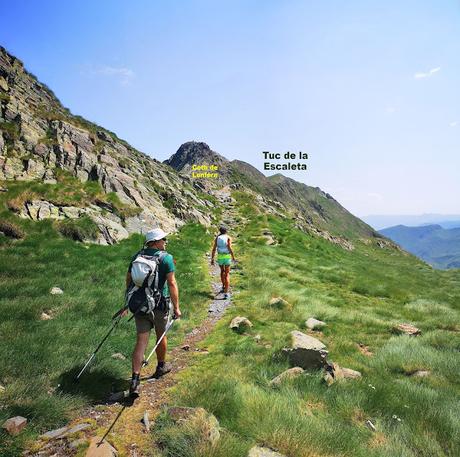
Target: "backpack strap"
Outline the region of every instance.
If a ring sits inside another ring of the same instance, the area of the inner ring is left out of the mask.
[[[159,282],[159,265],[163,262],[164,258],[169,254],[165,251],[161,251],[157,258],[158,258],[158,267],[156,271],[154,282],[154,289],[157,290],[158,290]]]

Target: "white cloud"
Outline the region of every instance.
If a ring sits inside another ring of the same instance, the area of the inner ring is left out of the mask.
[[[387,106],[385,111],[387,112],[385,113],[392,114],[394,113],[398,110],[395,107],[391,106]]]
[[[452,121],[454,122],[450,122],[449,125],[451,127],[455,127],[460,124],[460,122],[458,121]]]
[[[419,72],[414,74],[414,78],[417,79],[429,78],[430,77],[441,70],[441,67],[431,68],[427,73]]]
[[[371,193],[373,192],[369,193],[368,192],[367,196],[373,199],[380,200],[380,201],[383,200],[383,196],[382,195],[377,193]]]
[[[134,71],[126,67],[114,67],[106,65],[100,65],[96,66],[90,65],[85,67],[82,71],[83,74],[97,75],[101,75],[115,78],[119,81],[122,86],[130,85],[135,75]]]

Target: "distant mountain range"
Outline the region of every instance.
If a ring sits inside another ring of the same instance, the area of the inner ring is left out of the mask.
[[[460,227],[460,215],[426,214],[419,215],[369,215],[360,218],[376,230],[380,230],[398,225],[412,226],[413,227],[425,225],[431,225],[435,224],[447,229],[450,228]]]
[[[403,225],[399,225],[381,230],[378,232],[398,243],[401,247],[424,260],[435,268],[443,269],[460,268],[460,227],[445,229],[438,224],[436,225],[427,225],[416,227],[408,227]]]

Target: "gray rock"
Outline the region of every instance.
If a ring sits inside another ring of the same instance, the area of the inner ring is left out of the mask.
[[[251,328],[253,325],[250,320],[245,317],[237,316],[231,322],[229,326],[232,330],[239,331],[244,331],[247,329]]]
[[[365,423],[366,425],[371,431],[376,432],[376,428],[374,424],[369,420],[368,419]]]
[[[267,447],[253,446],[255,447],[251,448],[248,454],[248,457],[287,457]]]
[[[325,363],[328,352],[325,345],[317,339],[298,331],[291,331],[291,346],[282,350],[288,357],[290,364],[295,367],[300,367],[304,369],[310,369],[321,368]]]
[[[325,372],[323,378],[325,382],[326,382],[328,386],[332,385],[335,381],[346,379],[358,379],[362,377],[362,374],[358,371],[347,368],[342,368],[337,363],[329,362],[325,368]]]
[[[326,326],[327,324],[324,322],[316,319],[316,318],[311,317],[309,318],[308,318],[305,324],[308,329],[313,330],[317,330],[322,328]]]
[[[54,287],[50,290],[50,294],[55,295],[59,295],[64,293],[63,290],[58,287]]]
[[[80,423],[82,424],[78,424],[70,428],[61,435],[60,436],[59,438],[62,438],[67,437],[78,432],[88,429],[92,427],[92,425],[88,423]]]
[[[70,428],[66,426],[64,427],[49,431],[41,435],[40,434],[40,438],[45,439],[55,439],[63,435],[63,434]]]
[[[280,309],[288,309],[292,308],[290,304],[286,300],[281,297],[273,297],[269,302],[269,306],[274,307]]]
[[[3,423],[2,428],[6,430],[9,434],[13,436],[17,435],[26,427],[27,423],[27,419],[21,416],[18,416],[10,418]]]
[[[293,367],[283,372],[279,375],[270,381],[269,385],[275,387],[281,385],[284,381],[293,379],[297,377],[303,373],[304,369],[300,367]]]
[[[51,320],[52,318],[53,317],[45,312],[42,312],[40,318],[40,320]]]
[[[89,447],[86,452],[85,457],[117,457],[118,453],[115,448],[105,441],[101,442],[101,437],[95,437],[91,439]]]

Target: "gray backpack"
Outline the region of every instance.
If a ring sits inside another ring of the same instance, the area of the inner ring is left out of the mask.
[[[126,293],[126,297],[125,306],[134,314],[148,314],[153,313],[154,309],[162,307],[164,300],[163,301],[162,291],[159,290],[159,266],[168,253],[165,250],[153,256],[146,255],[142,249],[132,263],[131,270],[131,275],[132,281]]]

